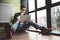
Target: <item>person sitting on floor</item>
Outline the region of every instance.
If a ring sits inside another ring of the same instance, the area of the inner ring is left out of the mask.
[[[31,21],[30,22],[24,21],[22,24],[20,21],[20,16],[22,15],[23,16],[25,14],[26,8],[25,6],[21,6],[21,11],[20,12],[15,14],[12,22],[14,24],[16,24],[12,26],[14,31],[20,30],[18,31],[24,31],[28,29],[26,28],[29,28],[31,26],[35,28],[43,31],[43,30],[47,32],[50,32],[51,30],[47,28],[39,26],[38,24]]]

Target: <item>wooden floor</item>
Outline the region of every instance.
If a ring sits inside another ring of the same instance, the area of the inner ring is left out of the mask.
[[[40,35],[42,34],[38,35],[40,34],[33,32],[26,31],[28,32],[23,33],[19,33],[13,34],[13,35],[12,39],[9,40],[60,40],[60,36],[48,35]]]

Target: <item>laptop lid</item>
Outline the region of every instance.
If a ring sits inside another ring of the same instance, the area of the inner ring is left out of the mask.
[[[24,16],[20,16],[20,21],[22,22],[26,21],[29,22],[30,20],[30,15],[22,15]]]

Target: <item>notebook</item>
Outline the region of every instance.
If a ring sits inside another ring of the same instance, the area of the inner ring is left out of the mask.
[[[30,20],[30,15],[22,15],[24,16],[20,16],[20,21],[22,22],[26,21],[29,22]]]

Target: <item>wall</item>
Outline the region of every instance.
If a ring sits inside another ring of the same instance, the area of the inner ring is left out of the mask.
[[[14,13],[20,12],[20,0],[2,0],[2,3],[9,4],[12,6],[12,11],[14,16]]]

